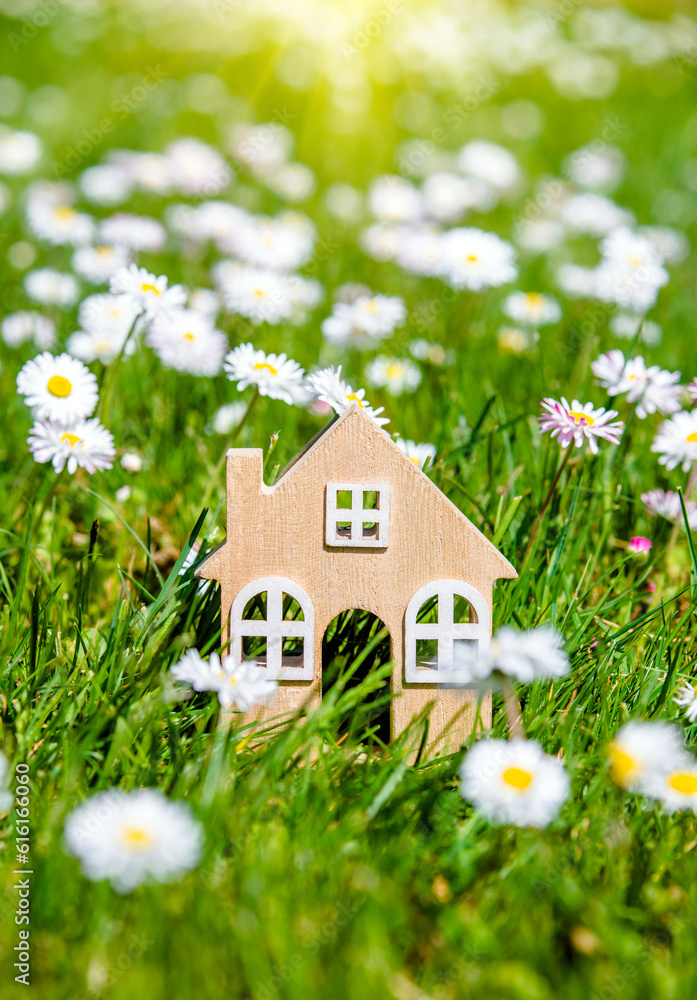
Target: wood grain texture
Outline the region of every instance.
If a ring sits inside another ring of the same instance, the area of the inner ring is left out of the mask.
[[[317,703],[321,695],[322,638],[328,625],[339,613],[355,607],[377,615],[389,629],[394,662],[391,730],[394,737],[431,701],[429,751],[455,749],[472,731],[476,701],[469,693],[432,684],[407,684],[404,679],[404,618],[410,599],[422,586],[440,580],[458,580],[475,588],[483,596],[491,613],[494,580],[517,576],[512,566],[485,537],[396,446],[391,438],[355,406],[327,428],[292,464],[272,488],[262,482],[262,449],[231,449],[227,456],[227,538],[196,570],[199,577],[221,582],[222,646],[227,647],[231,604],[241,589],[253,581],[269,576],[290,578],[306,591],[313,603],[315,622],[315,679],[304,682],[281,681],[273,702],[256,713],[254,718],[267,718]],[[383,548],[326,545],[325,494],[329,483],[384,484],[390,489],[389,544]],[[481,708],[484,725],[490,724],[490,700]]]

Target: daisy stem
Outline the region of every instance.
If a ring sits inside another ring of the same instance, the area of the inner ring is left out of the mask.
[[[222,468],[225,462],[228,450],[232,447],[248,419],[259,396],[259,389],[256,385],[246,409],[225,447],[215,467],[211,476],[202,501],[201,507],[205,507],[209,500],[213,490],[217,482]]]
[[[33,527],[33,531],[38,533],[40,529],[47,507],[53,496],[60,474],[51,469],[53,473],[52,477],[48,482],[47,488],[40,490],[36,501],[43,501],[38,516],[35,521]],[[43,492],[43,498],[41,495]]]
[[[567,464],[571,454],[572,448],[568,446],[565,450],[562,460],[551,484],[548,492],[541,506],[536,520],[533,527],[523,561],[523,569],[526,566],[534,548],[534,544],[544,516],[549,505],[552,499],[561,476]]]
[[[117,371],[121,363],[128,344],[136,328],[137,324],[143,313],[142,309],[135,317],[118,354],[111,364],[108,366],[106,375],[104,381],[102,392],[96,411],[102,422],[105,426],[107,422],[109,404]]]
[[[514,684],[507,678],[501,682],[508,725],[509,738],[526,738],[522,726],[522,715]]]

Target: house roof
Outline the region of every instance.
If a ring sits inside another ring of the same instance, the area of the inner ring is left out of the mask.
[[[384,442],[388,443],[393,452],[395,460],[404,463],[410,475],[418,478],[437,494],[439,500],[456,518],[468,533],[475,532],[488,552],[492,567],[495,571],[492,578],[514,578],[518,575],[512,565],[486,537],[442,492],[424,472],[399,449],[389,434],[378,426],[363,410],[358,404],[353,404],[345,413],[329,422],[293,459],[273,486],[261,485],[261,492],[266,495],[272,495],[283,488],[292,478],[302,475],[303,469],[317,451],[330,446],[332,437],[342,428],[354,421],[362,421],[361,434],[363,439],[371,437],[384,448]],[[231,449],[227,455],[247,453],[262,455],[261,449]],[[223,543],[198,565],[197,575],[203,567],[227,542]]]

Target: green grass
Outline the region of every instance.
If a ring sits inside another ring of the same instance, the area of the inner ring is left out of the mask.
[[[686,486],[681,472],[666,474],[648,449],[659,420],[634,421],[620,448],[572,457],[520,579],[497,585],[494,626],[552,623],[564,634],[574,669],[566,678],[521,689],[526,733],[567,762],[573,794],[557,819],[544,832],[491,827],[464,802],[457,789],[458,754],[407,764],[425,736],[422,717],[394,744],[382,745],[378,726],[389,654],[375,623],[358,614],[341,619],[327,642],[327,688],[322,707],[288,727],[271,724],[253,749],[243,728],[221,726],[214,698],[204,693],[184,701],[166,674],[185,648],[217,649],[220,631],[219,595],[179,569],[194,540],[214,545],[224,537],[223,481],[215,481],[207,512],[200,505],[225,442],[204,430],[217,407],[239,395],[226,379],[199,380],[163,370],[150,352],[140,351],[121,365],[107,418],[119,450],[143,454],[144,471],[58,477],[27,455],[28,410],[14,388],[17,371],[35,351],[1,344],[0,527],[0,704],[3,748],[12,761],[29,763],[32,797],[32,987],[12,984],[16,866],[12,815],[1,821],[1,995],[73,1000],[102,992],[112,1000],[217,998],[481,1000],[682,1000],[697,993],[695,855],[697,824],[692,814],[667,815],[611,785],[603,747],[627,718],[673,719],[675,688],[694,670],[696,573],[684,531],[670,546],[670,525],[648,517],[638,495],[654,486]],[[388,346],[398,356],[419,335],[457,350],[454,366],[425,366],[418,392],[398,399],[369,393],[391,416],[390,429],[439,449],[430,477],[520,568],[537,513],[558,465],[560,449],[536,430],[539,400],[546,394],[608,403],[593,382],[588,362],[618,342],[608,331],[610,312],[590,302],[564,301],[564,318],[521,358],[500,351],[496,339],[504,291],[452,295],[444,285],[370,260],[356,248],[356,231],[329,218],[320,191],[337,178],[364,186],[374,174],[394,170],[394,146],[409,135],[391,118],[391,103],[403,88],[420,88],[433,96],[433,128],[446,108],[469,92],[455,84],[436,86],[418,73],[379,84],[358,132],[330,135],[321,125],[328,85],[299,93],[272,76],[279,40],[239,56],[170,49],[140,12],[125,6],[93,13],[65,10],[16,53],[6,41],[18,22],[6,20],[3,70],[29,86],[60,85],[71,102],[69,113],[40,125],[20,113],[10,122],[39,130],[57,159],[155,62],[170,75],[160,97],[137,108],[80,166],[95,162],[112,146],[159,150],[174,136],[193,133],[213,142],[225,124],[185,107],[183,82],[192,72],[215,71],[265,119],[287,108],[300,159],[317,170],[320,193],[305,206],[326,245],[308,270],[331,292],[344,281],[358,281],[405,298],[411,319]],[[446,139],[449,150],[478,135],[508,143],[531,178],[559,171],[564,156],[617,120],[629,170],[615,197],[643,223],[674,223],[697,245],[697,195],[684,183],[697,154],[694,65],[624,68],[617,91],[605,101],[564,101],[538,71],[504,82],[487,103]],[[207,832],[203,864],[174,886],[144,886],[126,897],[85,879],[61,846],[68,811],[100,789],[146,785],[188,801]],[[694,310],[695,265],[693,255],[676,266],[651,315],[665,330],[662,345],[644,350],[647,362],[682,371],[685,382],[697,374]],[[319,430],[322,421],[302,410],[261,399],[237,444],[265,448],[267,482]],[[365,356],[333,354],[320,342],[327,301],[304,327],[262,327],[251,334],[265,350],[285,350],[302,364],[343,362],[354,384],[361,384]],[[25,306],[21,272],[7,262],[7,248],[27,237],[17,202],[1,219],[0,313]],[[547,121],[539,140],[514,141],[500,134],[500,108],[520,97],[538,102]],[[174,281],[207,285],[212,258],[165,254],[142,261]],[[522,261],[518,288],[555,291],[542,257]],[[533,186],[520,201],[472,221],[507,237]],[[233,189],[232,198],[275,213],[282,203],[246,178]],[[637,533],[653,537],[648,559],[631,558],[618,543]],[[69,250],[40,248],[37,262],[68,268]],[[658,195],[668,190],[684,195],[682,216],[673,219]],[[251,335],[246,324],[227,316],[224,325],[232,344]],[[128,207],[160,217],[161,202],[140,195]],[[62,344],[75,327],[75,311],[56,314]],[[495,694],[493,735],[506,735],[503,704]],[[591,244],[577,243],[573,259],[592,254]],[[125,482],[133,488],[126,502],[114,498]],[[697,727],[685,725],[686,742],[694,748]]]

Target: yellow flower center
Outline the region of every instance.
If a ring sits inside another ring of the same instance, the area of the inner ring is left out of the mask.
[[[615,745],[611,745],[609,752],[612,776],[614,781],[620,785],[625,785],[627,781],[634,777],[640,769],[638,762],[632,756]]]
[[[669,786],[674,790],[682,794],[689,795],[694,795],[697,791],[697,775],[693,773],[685,773],[677,772],[670,775],[668,779]]]
[[[409,456],[412,462],[417,465],[420,465],[420,461],[418,457],[416,456]]]
[[[539,293],[528,293],[526,296],[527,301],[530,306],[537,307],[541,306],[543,302],[543,296]]]
[[[195,341],[195,335],[190,332],[186,332],[182,334],[182,339],[186,341],[191,342]]]
[[[359,407],[364,408],[364,404],[358,397],[355,393],[351,393],[346,396],[347,400],[358,403]]]
[[[278,370],[274,367],[268,363],[264,362],[265,363],[257,363],[254,365],[254,369],[259,371],[263,370],[267,370],[272,376],[278,376]]]
[[[686,442],[693,443],[697,443],[697,432],[691,432],[686,438]]]
[[[372,299],[370,299],[364,302],[362,307],[364,312],[373,315],[378,311],[378,304]]]
[[[629,263],[631,267],[636,268],[640,267],[643,261],[641,257],[635,255],[629,258]]]
[[[266,295],[265,294],[264,290],[258,288],[253,290],[253,295],[258,298],[262,298]]]
[[[135,850],[143,850],[149,848],[153,841],[152,835],[146,830],[141,827],[131,826],[127,826],[122,830],[121,838],[124,844],[129,848]]]
[[[76,214],[75,210],[68,206],[60,206],[55,209],[55,217],[62,221],[66,221],[74,217]]]
[[[150,292],[158,296],[162,294],[160,291],[155,285],[147,283],[143,283],[141,286],[141,290],[144,292]]]
[[[388,378],[398,378],[402,373],[402,365],[397,362],[393,362],[388,365],[386,370]]]
[[[594,418],[580,411],[568,411],[568,413],[575,421],[577,425],[593,426],[594,422]]]
[[[47,389],[53,396],[63,398],[69,396],[72,391],[72,384],[68,379],[60,375],[54,375],[49,378],[47,385]]]
[[[533,780],[533,776],[529,771],[513,766],[503,771],[502,778],[504,782],[517,790],[522,791],[528,788]]]
[[[61,442],[67,442],[72,448],[81,441],[81,438],[78,436],[66,431],[61,437]]]
[[[107,258],[113,255],[113,248],[109,246],[100,246],[95,248],[96,253],[101,257]]]
[[[477,262],[479,260],[478,259],[477,255],[473,254],[468,254],[466,257],[466,261],[473,263]]]

